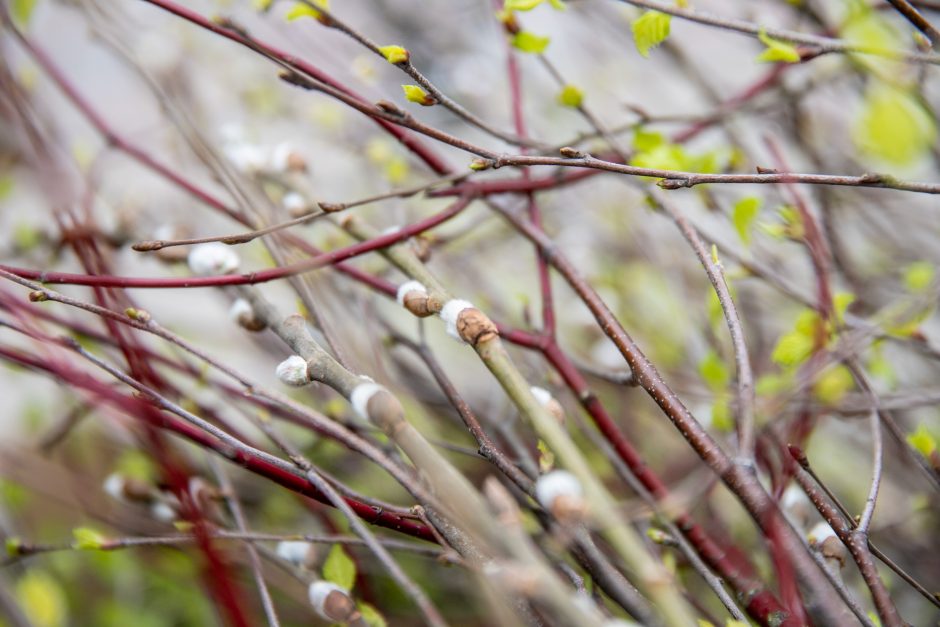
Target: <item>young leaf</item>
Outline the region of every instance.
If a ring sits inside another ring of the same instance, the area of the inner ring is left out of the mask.
[[[846,393],[854,387],[854,380],[851,373],[847,367],[839,365],[828,370],[817,379],[813,386],[813,391],[818,400],[826,405],[835,405],[844,397]]]
[[[758,61],[765,62],[775,62],[798,63],[801,59],[800,54],[794,46],[771,38],[762,30],[758,34],[759,39],[767,47],[757,58]]]
[[[638,152],[647,152],[667,142],[664,137],[660,132],[647,131],[641,127],[637,127],[634,131],[633,146],[634,150]]]
[[[698,366],[700,375],[710,389],[714,392],[723,391],[729,380],[729,373],[725,364],[715,351],[710,351],[700,362]]]
[[[914,432],[907,435],[906,440],[911,446],[928,460],[937,449],[937,443],[935,439],[922,422]]]
[[[416,85],[401,85],[407,100],[424,106],[431,106],[436,104],[436,100],[432,97],[422,88]]]
[[[573,85],[569,84],[563,87],[557,98],[559,103],[565,106],[573,108],[577,108],[583,103],[583,94],[580,89]]]
[[[860,150],[882,160],[898,165],[910,164],[926,154],[935,141],[937,134],[936,124],[928,113],[912,95],[903,90],[882,84],[871,89],[867,97],[862,111],[854,127],[853,137]]]
[[[364,602],[360,602],[358,608],[362,616],[363,621],[370,627],[387,627],[387,622],[381,613],[373,606]]]
[[[645,58],[649,56],[649,51],[662,43],[669,36],[671,16],[657,11],[650,10],[643,13],[640,17],[633,21],[631,26],[636,47],[640,54]]]
[[[341,545],[335,544],[332,548],[326,560],[322,569],[322,573],[325,580],[332,582],[347,590],[351,590],[355,582],[356,574],[356,569],[355,564],[352,560],[345,552]]]
[[[732,220],[741,240],[746,244],[750,243],[753,224],[759,213],[762,201],[757,197],[745,197],[740,200],[734,205],[732,215]]]
[[[96,531],[90,528],[85,527],[73,528],[73,536],[74,538],[73,547],[80,550],[96,550],[101,549],[103,544],[106,542],[106,538]]]
[[[544,0],[504,0],[504,10],[511,11],[529,11],[533,9],[544,2]]]
[[[923,293],[930,287],[934,280],[935,276],[935,268],[932,263],[925,261],[919,261],[911,264],[906,267],[903,274],[905,288],[910,292],[916,294]]]
[[[286,21],[293,21],[305,17],[309,17],[320,20],[323,16],[320,11],[304,2],[295,2],[285,15]],[[320,8],[325,9],[329,9],[329,0],[310,0],[310,3]]]
[[[550,42],[550,38],[536,35],[527,31],[520,31],[513,36],[512,45],[519,50],[525,52],[535,54],[540,54],[546,49]]]
[[[397,45],[381,46],[379,49],[380,53],[385,57],[388,62],[394,65],[408,62],[410,58],[410,55],[407,49]]]

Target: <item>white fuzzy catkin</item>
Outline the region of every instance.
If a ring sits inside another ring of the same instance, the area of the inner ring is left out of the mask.
[[[578,479],[570,472],[563,470],[554,470],[538,478],[535,487],[536,497],[539,503],[547,510],[551,510],[557,498],[562,496],[579,498],[583,497],[583,489]]]
[[[540,405],[544,407],[548,405],[553,399],[552,394],[547,390],[543,388],[536,386],[531,386],[530,390]]]
[[[239,298],[233,302],[229,310],[229,315],[232,320],[238,322],[243,315],[248,316],[253,316],[253,309],[251,305],[247,300]]]
[[[302,566],[306,560],[308,554],[312,545],[305,541],[282,541],[277,544],[276,550],[276,554],[283,559],[295,565]]]
[[[277,366],[276,371],[276,375],[281,382],[292,387],[301,387],[311,382],[308,373],[308,366],[306,360],[297,355],[292,355]]]
[[[298,213],[308,208],[308,203],[302,195],[296,192],[289,192],[282,197],[282,204],[284,208],[293,214]]]
[[[440,318],[445,322],[447,333],[456,339],[463,341],[458,332],[457,327],[457,322],[460,315],[464,310],[474,308],[473,304],[465,300],[453,299],[446,302],[439,313]]]
[[[178,517],[176,510],[165,502],[159,500],[152,503],[150,507],[150,511],[153,518],[159,521],[168,523],[175,521]]]
[[[366,381],[355,387],[350,396],[350,402],[355,412],[363,419],[369,420],[368,409],[368,404],[373,395],[385,389],[383,386],[371,381]]]
[[[102,485],[104,492],[116,500],[124,502],[126,501],[124,490],[125,484],[125,478],[118,473],[109,474]]]
[[[332,620],[334,619],[325,613],[325,604],[327,599],[332,592],[338,592],[348,597],[348,591],[336,584],[328,581],[319,580],[310,584],[308,591],[309,600],[316,612],[322,617],[327,620]]]
[[[295,153],[293,147],[287,142],[281,142],[275,146],[271,152],[269,163],[269,167],[274,171],[279,172],[286,172],[289,166],[291,154]]]
[[[820,544],[830,537],[834,537],[837,535],[830,525],[825,522],[820,522],[811,529],[807,535],[810,542],[816,544]]]
[[[427,289],[421,282],[414,280],[410,280],[400,285],[396,294],[396,301],[400,306],[404,306],[404,299],[408,293],[416,291],[427,295]]]
[[[211,242],[194,246],[190,251],[187,259],[190,270],[196,275],[204,275],[228,274],[237,270],[239,266],[239,256],[231,247],[220,242]]]

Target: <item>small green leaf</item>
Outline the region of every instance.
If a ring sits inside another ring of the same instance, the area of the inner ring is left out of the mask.
[[[759,32],[758,37],[763,44],[768,47],[756,58],[761,62],[776,62],[797,63],[801,61],[801,56],[795,47],[791,45],[771,38],[761,29]]]
[[[759,214],[762,202],[760,198],[756,197],[745,197],[740,200],[734,205],[732,215],[732,220],[741,240],[746,244],[750,244],[752,228],[755,220]]]
[[[815,382],[813,386],[813,391],[817,399],[825,405],[835,405],[844,397],[846,393],[854,387],[854,380],[851,373],[847,367],[839,365],[828,370],[819,377]]]
[[[351,590],[355,582],[356,574],[356,567],[354,562],[346,553],[341,545],[335,544],[332,548],[323,566],[322,573],[325,580],[332,582],[347,590]]]
[[[550,42],[550,38],[546,36],[539,36],[533,33],[526,31],[519,31],[513,36],[512,45],[520,51],[535,54],[540,54],[546,49]]]
[[[725,364],[718,354],[714,351],[710,351],[700,362],[698,366],[699,373],[706,384],[713,392],[723,391],[726,387],[729,380],[729,373]]]
[[[370,627],[387,627],[387,622],[381,613],[373,606],[364,602],[360,602],[357,607],[362,615],[363,621]]]
[[[379,51],[390,64],[399,64],[408,62],[410,58],[410,55],[407,49],[397,45],[391,45],[379,47]]]
[[[17,537],[11,536],[6,539],[5,544],[6,554],[11,557],[15,557],[20,555],[21,548],[23,543],[21,539]]]
[[[13,0],[12,3],[11,12],[14,19],[21,28],[27,27],[36,5],[36,0]]]
[[[504,10],[513,11],[529,11],[533,9],[544,2],[544,0],[504,0]]]
[[[922,455],[929,460],[932,455],[937,451],[937,443],[934,437],[922,422],[914,432],[907,435],[906,439],[909,445],[916,450]]]
[[[537,444],[538,456],[538,461],[540,472],[545,473],[553,469],[555,460],[554,454],[545,442],[540,439]]]
[[[821,323],[818,314],[810,310],[804,310],[797,318],[794,330],[784,334],[778,341],[772,353],[771,358],[775,363],[786,367],[798,365],[809,357],[815,346],[816,331],[817,325]]]
[[[723,433],[730,433],[734,428],[734,423],[731,414],[727,395],[722,395],[720,398],[716,399],[712,406],[711,424],[714,429]]]
[[[565,4],[562,0],[549,0],[549,2],[554,9],[559,11],[563,11],[567,10],[567,6]]]
[[[102,548],[107,539],[97,531],[87,527],[81,527],[73,529],[74,541],[72,545],[74,549],[85,550],[98,550]]]
[[[286,21],[293,21],[305,17],[310,17],[319,20],[323,17],[323,14],[315,8],[303,2],[295,2],[285,15]],[[329,0],[310,0],[310,4],[314,5],[322,9],[329,9]]]
[[[670,34],[671,15],[651,10],[643,13],[640,17],[633,21],[631,26],[636,47],[640,54],[645,58],[649,56],[650,50],[660,45]]]
[[[562,89],[557,98],[559,103],[567,107],[576,108],[580,107],[583,101],[583,94],[580,89],[573,85],[567,84]]]
[[[905,268],[903,277],[905,288],[912,293],[917,294],[926,292],[934,282],[935,274],[935,268],[932,263],[925,261],[920,261],[910,264]]]
[[[641,127],[637,127],[634,131],[633,146],[634,150],[638,152],[647,152],[661,145],[667,143],[665,137],[660,133],[646,130]]]
[[[856,296],[849,292],[838,292],[833,297],[833,303],[835,319],[838,324],[844,324],[845,319],[845,315],[849,306],[856,300]]]
[[[407,100],[424,106],[429,106],[436,104],[436,100],[432,97],[422,88],[416,85],[401,85]]]
[[[862,152],[896,165],[907,165],[924,156],[930,149],[937,136],[937,130],[935,122],[914,96],[904,90],[883,84],[879,84],[869,90],[861,113],[854,126],[853,137],[856,144]]]

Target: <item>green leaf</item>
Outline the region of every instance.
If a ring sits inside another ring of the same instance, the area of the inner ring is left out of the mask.
[[[14,19],[21,28],[27,27],[36,5],[36,0],[12,0],[11,12]]]
[[[30,623],[38,627],[63,627],[67,621],[67,597],[61,585],[52,577],[44,571],[37,569],[30,569],[16,582],[16,597]]]
[[[775,62],[798,63],[801,59],[800,54],[794,46],[771,38],[761,29],[758,36],[761,42],[765,44],[766,48],[762,53],[758,55],[757,60],[761,62]]]
[[[545,473],[553,469],[555,460],[554,454],[546,443],[540,439],[537,444],[538,456],[538,461],[540,472]]]
[[[362,615],[363,621],[370,627],[387,627],[387,622],[381,613],[373,606],[364,602],[360,602],[357,607]]]
[[[657,11],[650,10],[645,12],[638,18],[632,22],[631,26],[636,47],[640,54],[645,58],[649,56],[649,51],[658,46],[669,36],[671,16]]]
[[[573,85],[569,84],[563,87],[557,98],[559,103],[565,106],[573,108],[577,108],[583,103],[583,94],[580,89]]]
[[[513,36],[512,45],[520,51],[535,54],[540,54],[547,48],[550,42],[550,38],[537,35],[528,31],[519,31]]]
[[[335,544],[332,548],[323,566],[322,572],[324,579],[338,585],[347,590],[351,590],[355,582],[356,574],[356,567],[354,562],[346,553],[341,545]]]
[[[74,541],[72,545],[74,549],[85,550],[100,550],[107,540],[102,534],[88,527],[80,527],[73,529]]]
[[[935,268],[932,263],[925,261],[919,261],[911,264],[905,268],[903,277],[905,288],[910,292],[916,294],[923,293],[927,291],[933,283],[935,278]]]
[[[734,422],[731,413],[727,395],[722,395],[720,398],[716,399],[712,406],[711,424],[714,429],[723,433],[729,433],[733,431],[734,427]]]
[[[937,451],[937,441],[922,422],[914,432],[907,435],[906,439],[909,445],[916,450],[922,455],[929,460],[931,456]]]
[[[19,556],[23,543],[19,537],[11,536],[6,538],[5,544],[6,554],[11,557]]]
[[[416,85],[402,85],[403,91],[407,100],[411,102],[417,103],[423,106],[430,106],[436,103],[435,99],[428,94],[424,89]]]
[[[556,10],[561,11],[567,10],[567,6],[565,4],[562,0],[549,0],[550,5]]]
[[[728,369],[723,361],[715,351],[710,351],[700,362],[698,366],[699,373],[706,384],[713,392],[723,391],[726,387],[730,377]]]
[[[759,213],[762,202],[760,198],[756,197],[745,197],[740,200],[734,205],[732,215],[732,220],[741,240],[746,244],[750,243],[753,224]]]
[[[323,16],[322,13],[315,8],[303,2],[295,2],[286,14],[285,17],[287,21],[293,21],[305,17],[309,17],[320,20]],[[329,9],[329,0],[310,0],[310,4],[323,9]]]
[[[908,165],[927,154],[936,138],[937,132],[935,123],[916,98],[906,91],[883,84],[878,84],[869,90],[861,113],[854,126],[853,137],[858,148],[869,155],[896,165]]]
[[[660,170],[681,171],[686,170],[688,158],[683,147],[679,145],[670,143],[665,143],[655,147],[650,150],[636,154],[629,163],[634,166]]]
[[[856,296],[849,292],[838,292],[833,297],[833,303],[835,319],[838,324],[844,324],[845,319],[845,315],[849,306],[856,300]]]
[[[659,132],[647,131],[641,127],[637,127],[634,131],[633,146],[634,150],[638,152],[647,152],[661,145],[667,143],[663,135]]]
[[[544,2],[544,0],[504,0],[504,10],[513,11],[529,11],[533,9]]]
[[[821,323],[817,314],[810,310],[804,310],[798,317],[793,330],[781,336],[771,355],[772,361],[784,367],[796,366],[805,361],[811,354],[815,346],[815,341],[817,325]]]
[[[384,56],[389,63],[394,64],[399,64],[408,62],[410,58],[410,55],[407,49],[397,45],[390,45],[388,46],[383,46],[378,48],[379,52]]]
[[[844,397],[846,393],[854,387],[854,380],[850,371],[844,366],[840,365],[828,370],[819,377],[818,377],[813,386],[813,391],[817,399],[825,405],[835,405]]]

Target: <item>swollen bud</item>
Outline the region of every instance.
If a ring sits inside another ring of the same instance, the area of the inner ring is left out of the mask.
[[[398,288],[396,299],[399,304],[416,316],[421,317],[426,317],[434,314],[429,308],[429,301],[427,288],[421,283],[417,281],[407,281]]]
[[[202,275],[228,274],[237,270],[239,266],[239,258],[237,253],[227,245],[217,242],[211,242],[194,246],[189,253],[187,260],[191,271],[195,274]]]
[[[316,558],[316,552],[314,544],[304,541],[280,541],[276,548],[276,554],[283,559],[297,566],[308,569],[312,568]]]
[[[309,377],[307,361],[297,355],[292,355],[277,366],[276,371],[276,375],[281,382],[292,387],[301,387],[306,385],[311,382]]]
[[[357,619],[358,612],[354,602],[345,589],[331,582],[325,581],[316,581],[310,584],[308,591],[309,599],[311,604],[319,615],[327,620],[345,623]]]
[[[266,326],[264,322],[257,317],[251,304],[246,299],[236,299],[230,307],[229,314],[230,318],[247,330],[255,332],[263,330]]]
[[[537,386],[532,386],[530,389],[533,395],[542,407],[552,414],[560,424],[565,424],[565,413],[563,408],[560,403],[556,400],[548,390]]]
[[[540,477],[535,485],[536,498],[540,504],[560,521],[574,522],[583,518],[586,512],[586,506],[583,496],[583,489],[578,479],[570,472],[563,470],[554,470]]]

